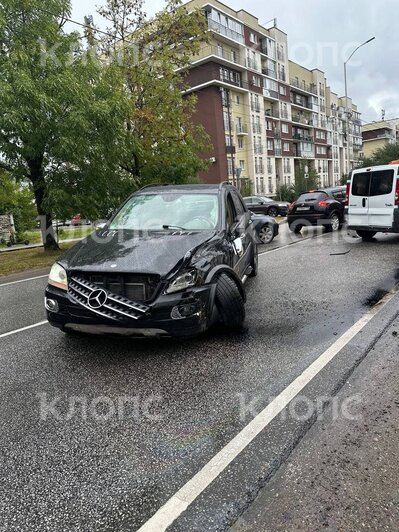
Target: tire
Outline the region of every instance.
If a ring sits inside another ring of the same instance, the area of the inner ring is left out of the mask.
[[[358,236],[362,238],[365,241],[371,241],[376,234],[377,233],[376,231],[358,230],[356,232]]]
[[[303,227],[303,225],[294,223],[289,226],[289,229],[296,234],[299,234],[301,231]]]
[[[341,221],[338,213],[334,211],[330,214],[328,223],[325,226],[325,227],[326,232],[335,232],[339,231],[341,225],[342,228],[342,226]]]
[[[274,238],[274,232],[273,227],[269,224],[264,224],[260,229],[258,233],[258,236],[262,243],[263,244],[268,244],[272,242]]]
[[[273,217],[277,217],[279,213],[278,214],[278,209],[275,207],[270,207],[267,213],[269,216]]]
[[[256,277],[258,273],[258,249],[257,245],[254,245],[254,251],[251,263],[252,270],[249,276],[252,277]]]
[[[215,303],[222,323],[226,328],[233,329],[242,327],[245,317],[245,312],[244,301],[235,281],[226,274],[222,272],[218,278],[216,290],[216,298]]]

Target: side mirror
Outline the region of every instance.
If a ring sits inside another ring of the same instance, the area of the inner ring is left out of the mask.
[[[106,222],[100,222],[102,223],[95,224],[95,229],[97,230],[101,230],[105,228],[106,226]]]

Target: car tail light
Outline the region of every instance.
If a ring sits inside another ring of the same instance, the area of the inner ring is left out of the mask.
[[[399,207],[399,178],[397,178],[396,183],[396,190],[395,201],[395,205],[398,205]]]
[[[346,193],[344,205],[345,203],[345,205],[349,205],[349,200],[350,188],[350,184],[351,184],[349,180],[346,185]]]
[[[328,203],[326,200],[322,200],[320,201],[319,201],[318,205],[321,207],[327,207]]]

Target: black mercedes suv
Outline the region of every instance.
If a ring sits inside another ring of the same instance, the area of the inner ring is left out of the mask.
[[[45,294],[45,304],[49,323],[65,332],[82,332],[98,334],[116,334],[140,336],[191,336],[201,333],[219,321],[227,327],[240,327],[245,317],[245,292],[243,284],[248,276],[255,276],[257,272],[257,238],[254,231],[250,213],[236,188],[226,182],[219,185],[163,185],[146,187],[131,196],[104,226],[69,250],[53,265]]]

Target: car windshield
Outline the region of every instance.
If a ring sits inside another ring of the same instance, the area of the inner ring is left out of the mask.
[[[217,227],[219,215],[218,210],[218,194],[164,193],[139,194],[132,197],[117,214],[109,226],[112,231],[121,229],[142,231],[151,230],[193,230],[197,231],[212,230]]]
[[[296,202],[309,202],[318,201],[327,197],[328,197],[326,193],[322,192],[317,192],[313,193],[305,193],[299,196]]]

